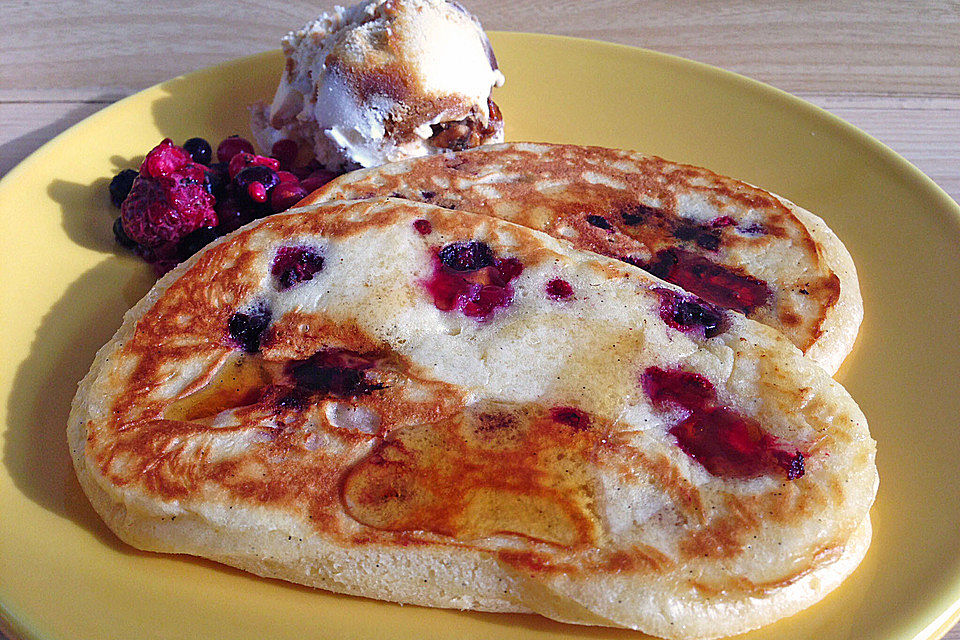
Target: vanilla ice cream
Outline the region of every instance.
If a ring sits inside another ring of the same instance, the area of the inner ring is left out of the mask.
[[[276,141],[287,138],[312,148],[319,162],[331,170],[353,169],[448,150],[457,150],[504,140],[501,114],[491,98],[491,89],[505,82],[489,42],[477,19],[455,2],[443,0],[366,0],[350,8],[337,7],[282,39],[286,63],[272,103],[252,106],[252,130],[260,146],[268,153]]]

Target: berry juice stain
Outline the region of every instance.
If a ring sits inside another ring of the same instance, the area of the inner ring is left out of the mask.
[[[466,316],[482,321],[488,319],[498,308],[507,307],[512,301],[514,292],[509,283],[523,271],[523,265],[516,258],[497,258],[486,243],[475,241],[464,241],[447,244],[437,252],[433,261],[433,273],[425,285],[432,297],[435,306],[443,312],[458,309]]]
[[[641,264],[629,259],[625,260],[640,267],[653,275],[674,284],[721,308],[739,311],[746,314],[767,303],[773,294],[767,284],[751,276],[738,274],[708,259],[687,251],[672,248],[659,251],[647,264]]]
[[[777,472],[783,473],[789,481],[804,476],[804,455],[798,450],[791,451],[775,438],[764,432],[756,421],[718,404],[714,386],[701,375],[680,370],[667,370],[657,367],[649,367],[641,376],[641,385],[656,409],[681,408],[690,414],[670,430],[682,451],[697,461],[713,476],[732,478],[750,478]]]

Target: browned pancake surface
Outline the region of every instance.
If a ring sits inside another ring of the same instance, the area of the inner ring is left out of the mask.
[[[572,242],[577,247],[630,262],[721,307],[738,311],[778,330],[832,372],[852,346],[863,313],[858,284],[848,253],[819,219],[766,191],[704,169],[628,151],[582,146],[514,143],[486,146],[457,154],[420,158],[344,175],[309,196],[302,204],[389,195],[502,218]]]
[[[748,629],[806,605],[852,570],[865,548],[866,513],[876,488],[873,448],[863,417],[843,389],[770,330],[734,314],[724,314],[714,334],[678,325],[666,311],[687,295],[628,265],[570,249],[544,235],[493,219],[394,199],[309,208],[274,216],[217,243],[161,281],[102,352],[77,396],[71,419],[71,448],[83,486],[110,526],[137,546],[203,555],[262,573],[346,592],[415,603],[496,610],[533,610],[561,620],[629,626],[672,637],[710,637],[710,611],[741,610],[723,630]],[[503,272],[514,263],[510,301],[479,317],[463,305],[443,310],[437,277],[449,277],[436,256],[460,242],[483,242]],[[691,453],[699,440],[685,441],[681,427],[696,421],[726,425],[760,453],[750,460]],[[285,289],[276,267],[284,249],[315,249],[324,263],[312,277]],[[253,318],[267,308],[270,316],[252,343],[237,317]],[[689,632],[675,633],[655,612],[674,606]],[[551,294],[558,279],[570,286],[569,297]],[[780,597],[794,585],[804,593]]]

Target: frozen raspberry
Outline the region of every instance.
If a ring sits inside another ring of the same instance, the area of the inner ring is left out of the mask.
[[[153,149],[147,155],[140,169],[140,176],[157,178],[169,176],[186,165],[193,163],[192,159],[189,154],[183,149],[174,145],[171,140],[168,138],[163,140]],[[200,171],[202,176],[202,167]]]
[[[218,220],[218,233],[224,235],[233,231],[253,220],[252,216],[240,210],[236,200],[231,197],[226,197],[218,199],[215,206]]]
[[[192,161],[189,154],[166,139],[148,154],[141,167],[140,172],[121,208],[122,229],[132,241],[153,252],[148,255],[172,254],[178,242],[197,228],[217,226],[217,217],[213,208],[214,199],[206,189],[206,172],[204,167]]]

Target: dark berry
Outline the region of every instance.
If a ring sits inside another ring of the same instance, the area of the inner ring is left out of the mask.
[[[674,230],[673,236],[681,240],[692,241],[704,249],[711,251],[716,251],[720,244],[719,229],[692,224],[682,224]]]
[[[111,202],[115,207],[119,208],[129,193],[134,181],[140,173],[132,169],[125,169],[116,175],[111,181],[109,185],[109,190]]]
[[[212,159],[212,149],[208,141],[202,138],[194,137],[184,142],[183,149],[189,153],[194,162],[204,165],[209,165]]]
[[[318,170],[311,173],[301,181],[301,186],[309,193],[318,189],[335,178],[339,174],[324,170]]]
[[[269,308],[260,305],[245,313],[237,312],[232,315],[228,323],[229,334],[235,343],[248,353],[255,353],[259,351],[263,335],[270,323],[272,314]]]
[[[118,244],[127,249],[133,249],[137,247],[137,243],[131,240],[123,228],[122,219],[121,217],[117,217],[113,226],[113,233]]]
[[[597,215],[588,215],[586,218],[587,222],[591,225],[608,231],[614,230],[610,223],[605,217]]]
[[[288,370],[298,387],[309,391],[326,393],[337,396],[347,397],[365,394],[384,387],[367,381],[365,372],[374,366],[373,362],[357,353],[336,349],[331,349],[316,353],[307,360],[294,364]]]
[[[234,156],[239,153],[244,152],[252,154],[255,152],[253,145],[247,140],[237,135],[233,135],[225,139],[218,145],[217,152],[217,157],[220,162],[225,162],[229,163]]]
[[[220,236],[216,227],[201,227],[184,237],[177,245],[177,256],[181,262],[185,260],[197,252],[211,242]]]
[[[270,154],[272,157],[278,160],[280,167],[286,169],[294,166],[299,152],[298,144],[295,141],[287,139],[282,139],[273,144]]]
[[[516,258],[509,258],[499,259],[495,260],[496,273],[499,277],[498,280],[501,285],[505,285],[518,276],[523,270],[523,264]]]
[[[493,253],[489,246],[482,242],[476,241],[461,241],[446,245],[439,251],[439,257],[444,266],[454,271],[463,272],[475,271],[493,264],[494,260]]]
[[[548,296],[555,300],[563,300],[567,299],[573,295],[573,288],[567,281],[557,278],[556,278],[549,281],[546,285],[545,289]]]
[[[253,220],[253,216],[241,211],[236,201],[231,197],[225,197],[218,200],[216,204],[216,210],[219,223],[217,227],[219,235],[224,235],[233,231]]]
[[[311,247],[284,246],[278,250],[271,267],[271,272],[281,290],[289,289],[303,282],[311,280],[316,273],[322,270],[324,261],[318,250]]]
[[[572,407],[554,407],[550,409],[549,415],[552,420],[571,427],[578,431],[582,431],[588,429],[591,424],[590,416],[585,412],[579,409]]]
[[[307,196],[307,192],[302,188],[298,182],[281,182],[274,187],[270,194],[270,205],[273,212],[278,213],[286,210],[294,206],[301,200]],[[287,172],[278,172],[281,174]]]
[[[231,178],[235,178],[238,173],[244,169],[253,166],[260,166],[268,168],[275,172],[279,170],[279,163],[275,159],[254,154],[242,152],[235,155],[228,164],[228,173]]]
[[[299,184],[300,178],[296,174],[289,171],[282,170],[277,172],[278,178],[281,183],[294,183]]]
[[[749,313],[766,303],[772,295],[772,291],[764,282],[750,276],[734,272],[731,268],[721,265],[701,256],[679,249],[666,249],[658,252],[649,263],[639,265],[655,276],[676,284],[699,297],[719,307]]]
[[[205,188],[216,200],[224,197],[226,188],[229,184],[229,177],[227,171],[227,165],[224,163],[214,163],[205,171]]]
[[[250,211],[256,218],[272,213],[268,202],[270,190],[280,182],[276,173],[268,167],[257,165],[248,166],[237,173],[232,181],[239,206]]]
[[[671,290],[658,288],[654,290],[661,298],[660,316],[669,326],[682,331],[689,331],[702,329],[706,338],[716,337],[726,329],[723,313],[718,309],[698,299],[689,298]]]
[[[638,203],[624,208],[621,213],[622,218],[624,223],[631,226],[638,225],[646,221],[649,217],[657,215],[661,213],[659,209]]]
[[[413,222],[413,225],[416,231],[421,235],[429,235],[432,231],[432,225],[430,221],[426,219],[418,219]]]

